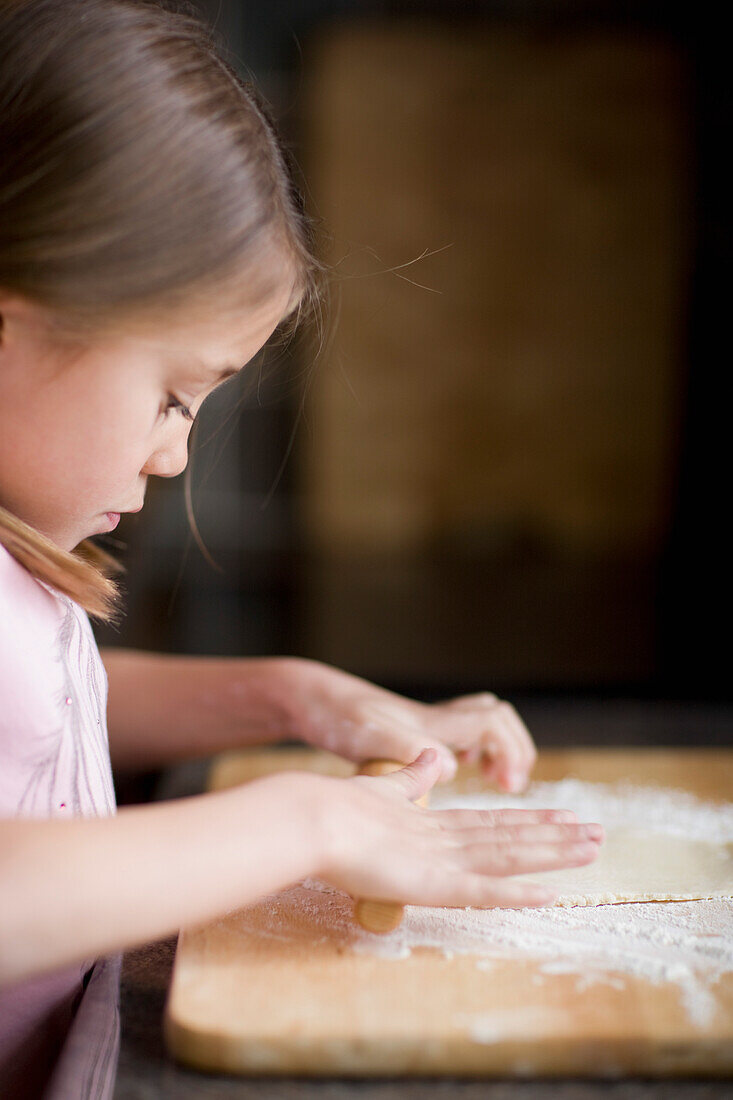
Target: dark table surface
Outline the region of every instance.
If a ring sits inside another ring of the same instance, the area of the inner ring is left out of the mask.
[[[592,1096],[612,1100],[660,1100],[671,1097],[687,1100],[722,1100],[733,1095],[731,1080],[583,1080],[477,1080],[413,1078],[367,1079],[240,1077],[197,1073],[173,1062],[166,1053],[162,1032],[162,1020],[176,946],[176,937],[128,951],[124,955],[120,990],[121,1040],[113,1100],[186,1100],[190,1098],[279,1097],[385,1100],[395,1097],[458,1097],[469,1100],[589,1100]],[[584,745],[625,746],[733,746],[733,706],[646,700],[534,698],[514,701],[532,732],[540,748]],[[203,760],[181,765],[157,776],[147,784],[154,799],[181,797],[203,791],[209,762]]]

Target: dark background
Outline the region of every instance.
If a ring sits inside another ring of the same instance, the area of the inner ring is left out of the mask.
[[[674,382],[677,403],[660,481],[666,494],[654,540],[619,551],[598,541],[558,544],[530,525],[431,526],[425,538],[370,550],[359,542],[334,545],[314,537],[307,455],[318,439],[318,390],[307,391],[312,345],[303,338],[284,354],[257,392],[238,404],[235,381],[205,404],[194,450],[194,507],[202,537],[221,571],[207,563],[187,531],[182,480],[151,479],[145,510],[97,541],[115,549],[127,567],[127,616],[119,629],[94,626],[99,643],[184,653],[242,655],[295,654],[324,660],[424,700],[490,689],[517,699],[574,697],[729,701],[728,646],[731,600],[726,530],[728,409],[723,396],[727,370],[726,287],[730,240],[728,157],[729,83],[723,58],[723,34],[709,6],[695,5],[683,21],[667,4],[483,3],[207,2],[200,8],[223,37],[240,72],[254,78],[271,104],[288,148],[308,179],[307,205],[343,257],[351,246],[333,226],[325,186],[314,196],[310,179],[339,178],[338,146],[327,167],[318,154],[312,90],[322,78],[312,43],[326,41],[332,58],[348,26],[380,32],[463,40],[479,33],[500,45],[507,33],[549,52],[589,34],[595,42],[647,43],[672,60],[674,123],[681,136],[680,181],[680,246],[670,246],[678,281],[669,348],[656,360]],[[362,454],[366,469],[375,447],[399,444],[408,462],[420,437],[398,419]],[[368,223],[358,241],[396,264],[417,255],[369,238]],[[449,450],[440,464],[442,492],[456,482]],[[432,258],[425,282],[441,285],[441,255]],[[397,123],[403,145],[425,139]],[[436,152],[436,163],[451,165],[450,145]],[[354,432],[354,464],[362,461],[360,434]],[[413,313],[401,326],[419,340]],[[441,232],[422,246],[432,249],[447,239]],[[400,78],[398,50],[392,80]],[[395,284],[384,275],[385,296]],[[516,435],[518,453],[528,437]],[[411,276],[423,282],[419,263]],[[423,309],[434,307],[426,291]],[[476,346],[477,363],[487,348]]]

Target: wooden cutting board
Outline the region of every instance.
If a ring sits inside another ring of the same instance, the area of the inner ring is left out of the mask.
[[[352,952],[343,933],[326,937],[307,911],[290,918],[287,940],[265,935],[271,902],[260,902],[207,925],[181,931],[164,1020],[165,1043],[172,1057],[198,1069],[231,1073],[336,1076],[449,1075],[453,1076],[674,1074],[723,1075],[733,1072],[733,975],[729,974],[712,989],[718,1007],[706,1028],[691,1023],[675,986],[652,983],[625,973],[618,982],[578,986],[578,974],[537,974],[541,959],[493,960],[489,970],[482,970],[471,955],[446,956],[435,948],[416,948],[409,957],[397,960]],[[533,778],[546,781],[572,776],[595,783],[629,779],[640,784],[682,788],[709,800],[733,798],[733,750],[615,750],[585,749],[543,752]],[[221,789],[281,769],[310,769],[336,775],[352,775],[355,767],[325,751],[289,750],[232,752],[213,761],[208,788]],[[466,1024],[492,1018],[502,1020],[501,1034],[488,1041]],[[461,767],[451,786],[458,792],[478,774],[475,768]]]

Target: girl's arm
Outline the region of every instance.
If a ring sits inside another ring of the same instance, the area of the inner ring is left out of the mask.
[[[514,708],[487,691],[429,704],[406,698],[361,678],[318,661],[300,657],[240,658],[174,656],[123,649],[102,650],[109,680],[109,738],[113,767],[146,769],[189,757],[204,756],[245,745],[291,739],[323,748],[356,762],[372,757],[408,762],[424,747],[437,748],[443,761],[443,780],[453,777],[457,766],[453,752],[468,763],[479,763],[485,779],[513,792],[524,788],[537,756],[531,736]]]
[[[179,927],[203,922],[309,875],[319,859],[318,801],[313,798],[308,774],[280,773],[232,789],[152,806],[124,807],[115,816],[61,821],[0,820],[0,986],[174,933]]]
[[[114,817],[40,822],[11,820],[0,821],[0,983],[9,983],[171,934],[180,927],[202,923],[310,875],[323,878],[354,896],[436,906],[515,906],[548,904],[552,899],[550,891],[506,876],[588,863],[597,857],[601,826],[579,824],[572,813],[561,811],[424,810],[414,804],[438,779],[442,766],[436,749],[427,749],[409,766],[385,776],[339,779],[312,773],[284,772],[227,790],[159,805],[124,808]]]
[[[123,648],[103,648],[99,650],[108,675],[109,691],[107,712],[111,761],[114,768],[137,770],[151,769],[189,758],[199,757],[244,746],[297,738],[298,687],[307,661],[295,657],[245,658],[169,655]]]

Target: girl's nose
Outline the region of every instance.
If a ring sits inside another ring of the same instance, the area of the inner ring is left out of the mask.
[[[188,460],[188,431],[179,431],[166,444],[159,447],[151,454],[142,469],[141,474],[164,477],[176,477],[185,470]]]

